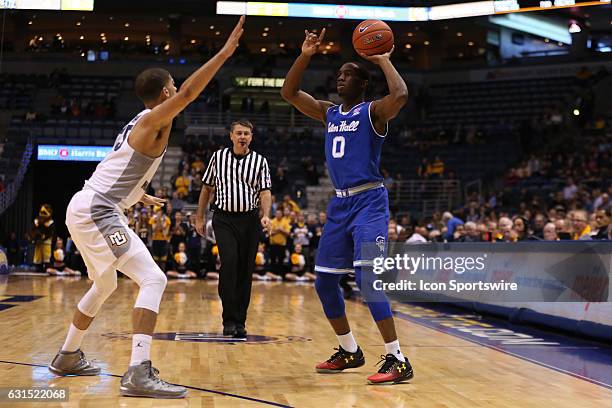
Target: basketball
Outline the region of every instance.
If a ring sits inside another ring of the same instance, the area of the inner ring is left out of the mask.
[[[380,20],[365,20],[358,25],[354,30],[352,37],[352,42],[355,50],[359,53],[363,53],[369,56],[374,55],[383,54],[390,51],[394,44],[394,36],[390,27],[384,22]]]

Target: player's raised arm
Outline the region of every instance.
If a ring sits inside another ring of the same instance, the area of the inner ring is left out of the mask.
[[[198,97],[228,58],[232,56],[237,47],[244,30],[243,26],[245,19],[243,15],[230,35],[222,49],[201,67],[185,80],[180,89],[176,94],[157,106],[141,120],[143,126],[149,129],[158,130],[170,124],[174,118]]]
[[[326,119],[326,111],[332,104],[332,102],[317,100],[309,94],[301,90],[300,87],[303,74],[310,62],[312,56],[315,54],[325,35],[325,27],[319,36],[306,30],[305,33],[305,40],[302,46],[302,53],[298,57],[287,74],[281,92],[281,96],[288,102],[304,114],[314,119],[325,123]]]
[[[387,122],[396,117],[408,100],[408,92],[406,84],[401,76],[391,62],[390,58],[394,48],[387,53],[379,55],[368,56],[364,54],[360,54],[363,58],[379,66],[382,70],[386,78],[389,90],[389,94],[381,99],[372,102],[371,109],[374,123],[378,129],[383,128]]]

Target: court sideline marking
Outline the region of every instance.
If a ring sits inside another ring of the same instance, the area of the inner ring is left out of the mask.
[[[294,408],[290,406],[278,403],[245,396],[214,390],[191,386],[185,385],[181,385],[183,386],[188,389],[211,393],[229,397],[241,399],[259,403],[283,408]],[[0,360],[0,363],[26,366],[43,368],[47,368],[49,366],[43,365],[35,364]],[[101,373],[101,376],[105,376],[119,378],[123,376],[106,373]],[[175,384],[180,385],[182,384]]]
[[[400,318],[402,320],[417,324],[417,325],[431,329],[447,335],[461,339],[512,356],[553,370],[603,387],[612,390],[612,384],[605,383],[597,380],[580,375],[556,366],[545,363],[500,348],[490,344],[484,343],[472,338],[460,336],[458,333],[448,332],[434,326],[418,320],[400,311],[393,311],[393,315]],[[368,306],[364,304],[364,308]],[[355,300],[361,303],[359,300]]]

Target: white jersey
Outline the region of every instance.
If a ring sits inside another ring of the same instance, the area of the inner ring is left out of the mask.
[[[165,151],[158,158],[152,158],[134,150],[128,142],[131,131],[138,121],[145,115],[150,112],[150,108],[141,112],[126,125],[116,139],[113,149],[99,164],[93,174],[85,183],[85,189],[91,189],[118,206],[122,210],[129,208],[138,202],[146,191],[163,158]]]

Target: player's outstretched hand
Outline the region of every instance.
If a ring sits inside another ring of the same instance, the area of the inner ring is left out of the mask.
[[[168,200],[145,194],[144,194],[140,200],[140,202],[147,206],[158,206],[163,207],[167,201]]]
[[[323,28],[320,35],[314,34],[305,29],[305,38],[304,42],[302,46],[302,53],[306,55],[310,56],[314,55],[317,51],[324,38],[326,32],[326,28]]]
[[[394,52],[395,46],[393,46],[391,50],[389,52],[382,54],[369,56],[363,53],[360,53],[360,56],[365,59],[377,65],[378,65],[384,60],[390,60],[390,58],[393,52]]]
[[[243,26],[245,20],[245,16],[241,16],[238,22],[228,38],[225,44],[219,53],[226,58],[228,58],[232,56],[236,49],[239,45],[239,41],[244,31]]]

